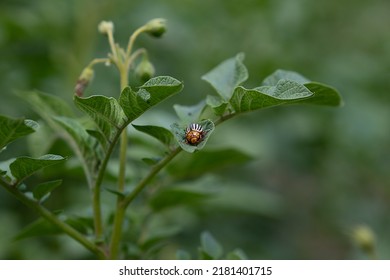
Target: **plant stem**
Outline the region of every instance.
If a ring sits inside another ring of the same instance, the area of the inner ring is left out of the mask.
[[[134,43],[136,39],[140,34],[146,30],[146,26],[141,26],[130,36],[126,51],[126,58],[129,58],[131,54]]]
[[[66,234],[72,238],[77,241],[83,246],[97,256],[98,258],[102,259],[106,258],[104,252],[96,245],[79,232],[69,225],[62,221],[55,215],[40,204],[36,201],[29,198],[22,193],[18,191],[16,187],[8,184],[2,180],[0,180],[1,185],[5,187],[5,189],[13,195],[22,202],[22,203],[38,212],[41,216],[59,228]]]
[[[110,144],[102,162],[95,180],[94,186],[92,190],[93,194],[93,211],[94,219],[95,233],[95,237],[98,242],[102,242],[103,238],[103,230],[101,210],[101,202],[100,198],[101,186],[108,162],[119,137],[122,134],[117,133]]]
[[[158,173],[161,169],[165,167],[173,158],[179,154],[182,150],[179,146],[172,151],[163,159],[159,162],[149,171],[148,175],[141,180],[133,190],[132,192],[125,197],[123,201],[124,205],[125,208],[129,206],[129,205],[136,197],[146,186]]]
[[[118,196],[116,204],[116,208],[112,235],[111,237],[109,255],[110,259],[116,259],[118,255],[119,250],[119,246],[121,238],[122,226],[125,214],[125,210],[122,206],[123,197]],[[120,137],[120,149],[119,160],[120,162],[118,178],[118,191],[123,194],[125,187],[126,172],[127,152],[128,140],[127,135],[127,131],[126,126],[123,130]],[[128,65],[126,61],[117,66],[120,73],[120,79],[121,91],[128,85]]]
[[[148,175],[141,180],[133,190],[131,193],[124,197],[118,197],[117,204],[116,213],[114,221],[114,227],[110,245],[110,258],[115,260],[118,256],[118,254],[121,236],[123,221],[125,214],[126,209],[130,204],[137,196],[157,174],[175,157],[183,150],[179,146],[172,151],[163,159],[159,162],[149,171]],[[235,114],[227,114],[229,115],[222,116],[215,121],[215,125],[218,125],[227,120],[235,116]]]
[[[176,149],[172,151],[163,159],[158,163],[151,169],[146,177],[140,181],[130,194],[124,197],[118,197],[116,213],[115,215],[113,232],[110,245],[110,258],[115,260],[118,256],[120,242],[122,230],[123,222],[125,215],[126,210],[129,205],[136,197],[159,172],[163,168],[177,155],[183,150],[179,146]]]

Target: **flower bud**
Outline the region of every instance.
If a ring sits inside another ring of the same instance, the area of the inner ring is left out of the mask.
[[[137,78],[141,80],[142,82],[146,82],[147,81],[154,76],[155,73],[155,69],[153,65],[148,59],[145,54],[142,60],[138,65],[135,70],[135,74]]]
[[[80,97],[81,96],[82,96],[90,81],[92,81],[94,74],[94,70],[91,68],[88,67],[84,69],[78,79],[74,90],[76,95]]]
[[[161,37],[166,31],[166,20],[161,18],[157,18],[150,21],[145,25],[146,29],[145,32],[155,37]]]
[[[106,35],[109,33],[113,33],[114,29],[114,25],[113,22],[109,21],[101,21],[98,26],[98,31],[103,34]]]
[[[352,238],[362,251],[369,255],[372,255],[375,251],[375,236],[372,230],[367,226],[363,225],[359,225],[354,228],[352,232]]]

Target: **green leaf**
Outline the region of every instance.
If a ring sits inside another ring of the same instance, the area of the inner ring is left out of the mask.
[[[198,145],[192,145],[188,144],[185,137],[186,137],[186,131],[187,127],[184,127],[176,123],[172,124],[171,127],[173,133],[176,139],[182,149],[190,153],[192,153],[198,150],[201,150],[205,145],[208,139],[215,128],[215,127],[214,123],[210,120],[203,120],[197,123],[202,126],[204,134],[204,135],[202,139],[199,143]]]
[[[27,143],[29,150],[29,154],[33,157],[38,157],[49,152],[53,145],[56,141],[57,140],[59,135],[57,133],[53,133],[53,129],[49,127],[46,123],[40,121],[39,126],[39,130],[35,133],[34,133],[27,138]]]
[[[234,57],[224,61],[202,77],[202,79],[206,81],[211,84],[211,85],[224,100],[228,101],[231,97],[235,88],[242,83],[247,80],[248,76],[248,72],[243,62],[245,56],[243,53],[239,53]]]
[[[67,133],[66,136],[69,140],[68,142],[82,162],[84,169],[87,173],[88,177],[92,175],[98,168],[104,155],[104,152],[102,146],[98,140],[85,130],[83,126],[76,120],[71,118],[63,117],[58,117],[53,118],[56,123]]]
[[[242,87],[237,87],[230,101],[230,103],[232,106],[236,113],[242,113],[265,108],[285,104],[289,104],[287,103],[293,104],[295,100],[293,99],[280,99],[269,95],[256,89],[250,90],[251,89],[246,89]],[[310,94],[307,95],[310,96]]]
[[[191,123],[196,122],[199,120],[202,113],[205,107],[205,103],[206,102],[202,101],[196,105],[192,106],[184,106],[176,104],[173,106],[175,111],[182,123]]]
[[[224,101],[221,97],[218,96],[208,95],[206,99],[206,101],[207,105],[211,107],[216,115],[219,116],[223,115],[226,110],[228,103]]]
[[[33,196],[37,201],[41,201],[46,197],[56,188],[61,185],[62,181],[63,180],[56,180],[54,181],[53,181],[42,183],[36,186],[33,191]]]
[[[59,228],[45,219],[41,218],[26,226],[19,234],[18,232],[17,236],[13,239],[20,240],[32,237],[62,234],[64,232]],[[78,231],[84,234],[90,234],[92,230],[93,226],[93,219],[89,218],[75,216],[73,217],[61,217],[61,220],[68,224]]]
[[[144,126],[136,125],[131,125],[137,130],[141,132],[143,132],[155,138],[161,142],[165,145],[169,147],[170,146],[174,143],[174,139],[173,135],[171,131],[163,127],[148,125]]]
[[[255,89],[257,91],[273,97],[280,100],[292,100],[296,99],[305,98],[311,96],[313,93],[308,90],[304,85],[299,83],[295,81],[284,79],[280,79],[275,86],[262,86]]]
[[[65,219],[65,222],[72,227],[83,234],[87,235],[88,234],[92,234],[94,227],[93,222],[93,218],[89,217],[74,216],[70,216]]]
[[[37,91],[31,91],[27,92],[18,92],[18,96],[30,103],[35,112],[39,114],[41,117],[47,121],[51,119],[51,117],[56,116],[62,116],[73,117],[74,115],[73,111],[70,107],[65,101],[54,95],[49,94]]]
[[[19,183],[39,170],[46,167],[62,162],[66,159],[61,156],[50,154],[48,154],[36,159],[28,157],[19,157],[10,164],[10,170],[12,174],[17,181]]]
[[[40,218],[27,226],[16,235],[14,239],[16,240],[20,240],[32,237],[47,235],[60,234],[61,230],[53,224],[42,218]]]
[[[121,107],[116,99],[112,97],[108,97],[100,95],[96,95],[85,98],[82,98],[75,95],[74,100],[76,104],[79,108],[90,116],[94,121],[99,129],[106,138],[109,143],[113,139],[114,135],[122,128],[126,121],[126,117]]]
[[[0,151],[7,145],[13,141],[19,138],[27,135],[36,131],[38,124],[31,120],[19,119],[15,119],[9,118],[5,116],[0,115]]]
[[[122,108],[128,119],[127,121],[131,122],[137,118],[150,108],[156,105],[164,100],[169,97],[177,93],[182,90],[183,84],[177,80],[171,77],[167,76],[160,76],[151,79],[142,86],[140,88],[136,93],[130,87],[126,87],[122,92],[119,99],[119,103]]]
[[[279,69],[264,79],[263,84],[265,86],[273,86],[277,85],[278,82],[283,79],[288,80],[294,81],[300,84],[303,84],[311,81],[307,79],[307,78],[296,72]]]
[[[216,260],[221,258],[223,254],[223,249],[222,247],[216,239],[207,231],[201,233],[201,245],[200,250],[202,254],[202,257],[206,259],[212,259]]]
[[[307,99],[304,99],[296,102],[296,103],[303,104],[317,105],[334,106],[339,106],[343,105],[343,102],[340,95],[337,91],[337,90],[329,86],[320,83],[314,82],[309,82],[311,83],[307,83],[303,84],[313,93],[313,96]]]
[[[310,82],[304,77],[294,72],[282,70],[277,70],[263,81],[263,86],[252,89],[246,89],[243,87],[237,87],[234,92],[232,98],[230,99],[230,103],[236,113],[240,113],[286,104],[308,104],[334,106],[339,106],[342,102],[339,93],[334,89],[328,86],[314,82]]]
[[[251,156],[245,153],[235,149],[231,148],[227,148],[223,149],[209,150],[204,150],[198,153],[191,155],[185,154],[181,155],[180,160],[173,162],[167,167],[169,172],[176,178],[190,177],[194,177],[220,169],[228,166],[237,165],[241,165],[246,163],[253,159]]]

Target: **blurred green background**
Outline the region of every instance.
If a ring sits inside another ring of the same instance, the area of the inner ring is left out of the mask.
[[[234,148],[251,156],[253,161],[222,167],[214,173],[182,180],[183,184],[205,187],[217,180],[218,192],[214,198],[192,205],[186,205],[158,212],[160,223],[177,226],[182,230],[168,239],[158,258],[173,258],[176,249],[186,249],[195,257],[201,231],[208,229],[227,251],[241,247],[250,259],[347,259],[366,258],[351,241],[350,234],[355,225],[368,225],[375,232],[379,259],[390,259],[390,15],[390,2],[386,0],[340,0],[318,1],[303,0],[217,1],[175,0],[164,1],[136,0],[103,1],[3,0],[0,4],[0,114],[38,119],[26,103],[15,95],[15,90],[37,89],[57,95],[71,103],[75,83],[81,71],[90,60],[108,54],[107,40],[97,32],[97,24],[102,20],[112,20],[115,25],[115,38],[124,46],[132,31],[152,18],[161,17],[168,20],[168,33],[158,40],[143,35],[136,44],[146,47],[159,75],[169,75],[185,82],[184,91],[150,112],[142,121],[168,126],[175,118],[172,104],[194,105],[212,93],[212,88],[199,78],[222,61],[244,51],[250,76],[245,86],[254,88],[268,75],[278,68],[297,71],[310,79],[334,86],[343,96],[345,107],[339,108],[294,106],[273,108],[241,116],[218,127],[210,140],[209,148]],[[0,259],[88,258],[83,249],[66,237],[44,237],[12,241],[13,236],[37,217],[2,189],[0,193]],[[75,213],[88,213],[89,197],[82,176],[72,169],[72,159],[60,170],[50,170],[54,179],[64,177],[64,183],[47,207]],[[119,90],[118,76],[112,67],[99,66],[88,94],[118,95]],[[13,156],[32,154],[31,142],[19,140],[0,156],[1,161]],[[65,155],[72,155],[59,141],[50,151]],[[145,152],[141,149],[132,153],[136,156]],[[175,164],[169,169],[175,178]],[[187,159],[179,158],[176,164]]]

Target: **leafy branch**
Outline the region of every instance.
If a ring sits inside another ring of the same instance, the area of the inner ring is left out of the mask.
[[[337,106],[342,104],[340,96],[336,90],[326,85],[311,81],[296,72],[278,70],[269,76],[257,87],[248,89],[243,86],[248,77],[248,71],[244,64],[244,54],[241,53],[221,63],[202,77],[215,91],[217,95],[209,95],[205,100],[194,106],[174,105],[179,120],[171,125],[171,129],[152,125],[132,125],[135,129],[157,139],[166,147],[167,153],[162,159],[152,162],[152,166],[147,173],[134,187],[131,191],[126,192],[126,171],[128,143],[127,127],[135,120],[147,111],[183,89],[183,83],[169,76],[152,77],[155,69],[148,59],[146,50],[142,48],[133,51],[135,40],[140,34],[146,33],[159,38],[165,31],[165,20],[155,19],[138,28],[130,37],[126,48],[122,48],[113,40],[114,25],[110,22],[102,22],[99,26],[99,31],[107,36],[111,51],[106,58],[93,59],[82,72],[76,85],[74,100],[75,105],[94,122],[86,125],[84,120],[77,118],[70,107],[59,98],[39,92],[20,93],[55,132],[66,141],[80,160],[92,197],[94,243],[73,227],[42,206],[42,202],[59,183],[55,181],[42,184],[32,197],[18,189],[24,180],[40,169],[64,161],[63,157],[55,155],[45,155],[37,159],[21,157],[9,164],[9,171],[0,170],[2,186],[28,206],[34,209],[49,221],[100,258],[117,259],[120,255],[123,227],[127,209],[134,200],[173,159],[182,152],[195,153],[205,148],[208,140],[218,125],[244,113],[276,106],[302,104]],[[111,234],[106,230],[102,216],[101,190],[109,161],[119,141],[119,157],[118,186],[114,192],[117,197]],[[117,98],[100,95],[84,96],[84,92],[94,75],[93,67],[98,63],[114,64],[119,72],[121,91]],[[35,122],[23,119],[15,120],[0,116],[0,151],[11,142],[18,138],[34,132],[38,128]],[[128,85],[128,77],[131,69],[142,56],[135,70],[135,74],[146,82],[135,90]],[[199,126],[202,137],[195,145],[187,141],[188,127],[194,123]],[[210,240],[207,234],[204,240]]]

